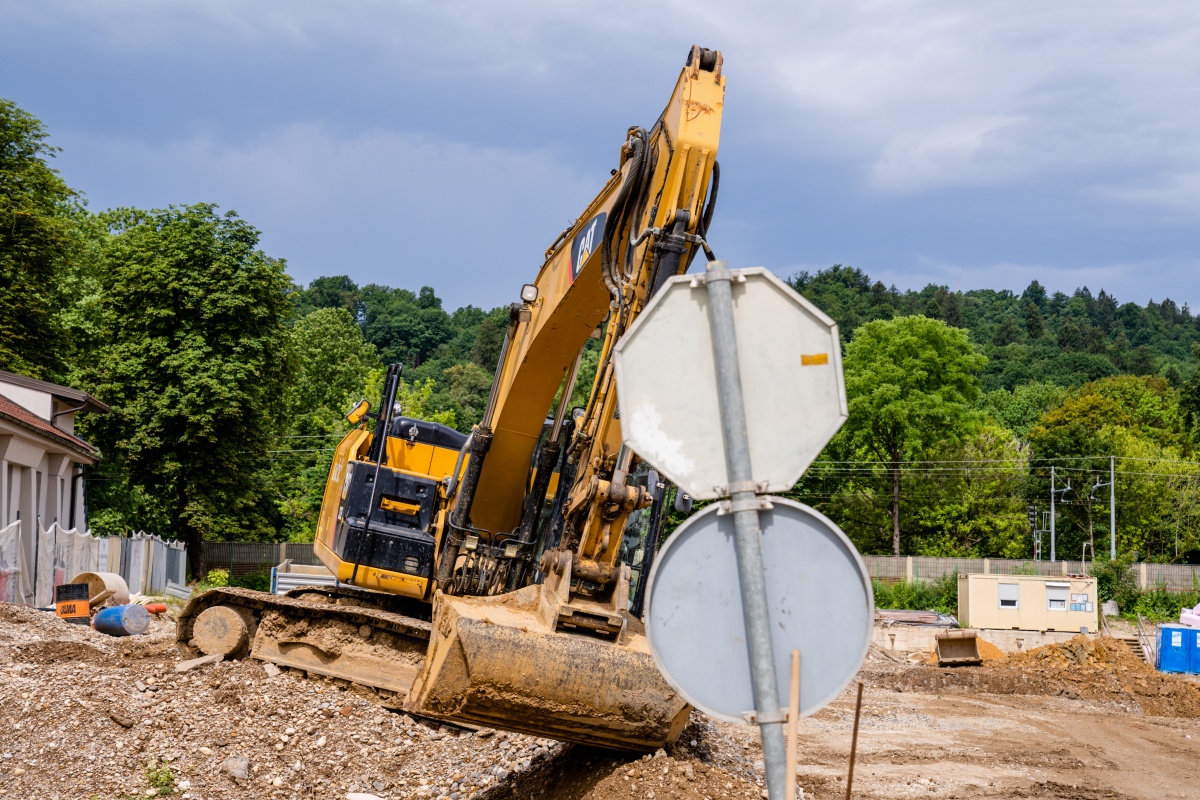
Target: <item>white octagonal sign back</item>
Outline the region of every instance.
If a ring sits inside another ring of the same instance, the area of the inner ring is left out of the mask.
[[[745,405],[753,475],[756,482],[767,482],[766,492],[784,492],[792,487],[848,417],[836,322],[764,268],[736,269],[732,289],[739,367]],[[708,291],[699,275],[670,278],[614,349],[621,428],[626,445],[696,500],[720,497],[716,487],[728,484],[708,313]]]

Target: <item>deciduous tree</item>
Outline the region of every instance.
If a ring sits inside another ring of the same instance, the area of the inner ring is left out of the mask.
[[[902,461],[922,458],[933,446],[959,440],[971,431],[977,416],[972,407],[980,393],[977,374],[987,360],[970,345],[965,331],[921,315],[869,322],[858,329],[846,349],[845,364],[849,419],[842,433],[858,449],[888,463],[891,488],[892,551],[898,556],[901,551],[900,483]]]
[[[283,263],[258,250],[258,231],[231,212],[221,216],[212,204],[200,204],[147,212],[128,208],[105,215],[111,234],[105,248],[98,349],[86,375],[88,388],[112,406],[112,413],[94,418],[89,433],[106,453],[105,470],[122,473],[174,527],[177,537],[187,542],[193,573],[204,574],[203,539],[258,538],[271,533],[263,507],[270,507],[263,480],[269,447],[278,431],[288,375],[286,315],[288,282]]]

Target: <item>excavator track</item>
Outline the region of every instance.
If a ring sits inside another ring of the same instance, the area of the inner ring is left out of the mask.
[[[533,610],[539,587],[532,586],[506,596],[491,598],[440,598],[440,628],[422,617],[430,607],[398,596],[342,587],[299,587],[282,596],[239,588],[216,588],[192,597],[177,621],[177,646],[186,656],[216,655],[234,659],[249,657],[370,689],[382,706],[469,729],[486,726],[620,750],[654,750],[677,738],[688,717],[689,707],[667,686],[654,666],[639,625],[633,625],[624,647],[590,637],[545,630]]]
[[[177,646],[188,657],[219,654],[227,658],[250,657],[318,675],[344,680],[374,690],[385,706],[399,708],[425,658],[431,631],[430,622],[415,615],[428,610],[428,606],[400,597],[344,587],[300,587],[283,596],[234,587],[211,589],[191,598],[177,621]]]

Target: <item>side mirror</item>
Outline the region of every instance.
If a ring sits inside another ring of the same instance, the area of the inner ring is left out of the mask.
[[[369,401],[362,399],[356,404],[346,416],[346,419],[353,425],[358,424],[366,415],[370,409],[370,405]]]

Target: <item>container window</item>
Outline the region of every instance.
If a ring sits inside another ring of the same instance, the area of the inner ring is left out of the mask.
[[[1061,585],[1047,584],[1047,606],[1048,610],[1067,610],[1069,594],[1069,585]]]
[[[999,596],[999,608],[1017,609],[1019,597],[1019,584],[998,584]]]

